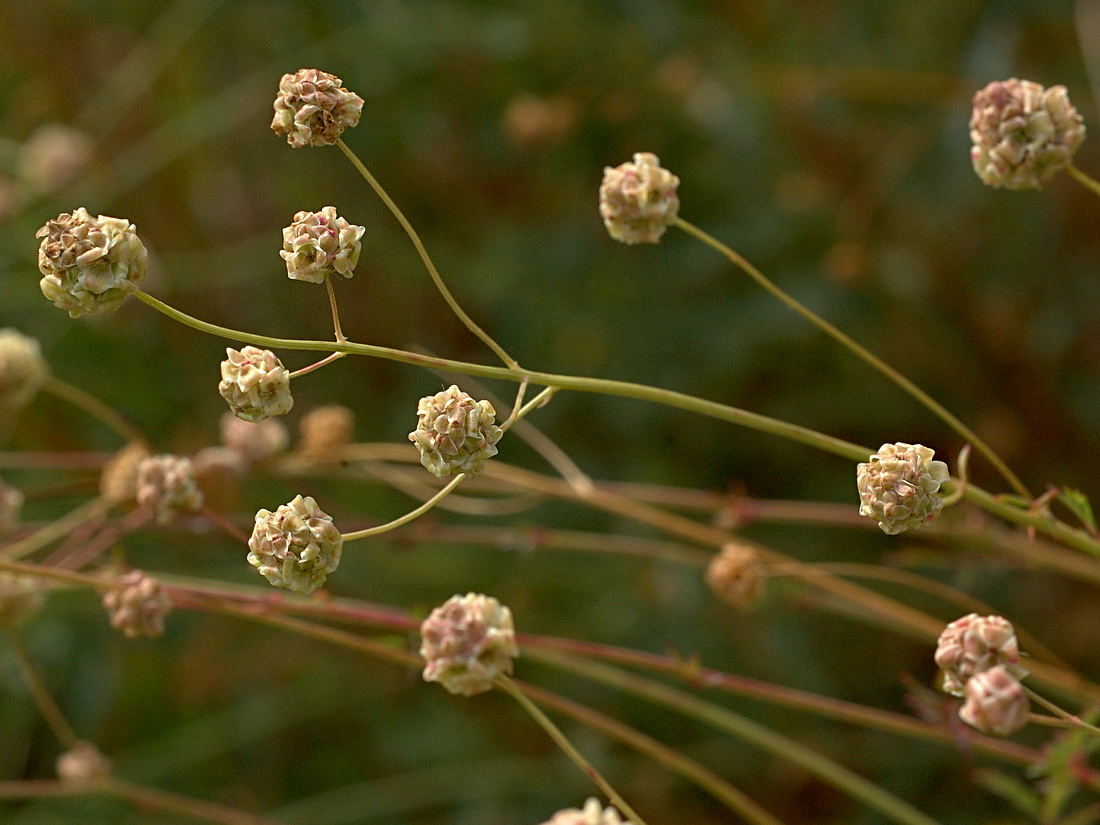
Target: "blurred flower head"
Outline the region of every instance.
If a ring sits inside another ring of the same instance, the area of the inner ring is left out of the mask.
[[[33,191],[44,194],[56,192],[74,180],[85,168],[91,159],[94,147],[92,139],[86,132],[57,122],[40,126],[21,147],[18,170],[19,178]]]
[[[49,370],[38,341],[12,328],[0,329],[0,412],[7,414],[15,413],[29,402],[49,377]]]
[[[596,798],[589,798],[583,809],[566,809],[559,811],[543,825],[630,825],[629,821],[623,820],[617,810],[610,806],[605,809]]]
[[[1027,724],[1030,711],[1030,702],[1022,685],[1016,676],[1005,666],[999,665],[975,675],[966,683],[965,702],[959,712],[959,717],[967,724],[984,733],[995,736],[1007,736],[1019,730]]]
[[[949,623],[939,637],[934,660],[943,672],[942,690],[957,696],[964,695],[966,683],[975,675],[997,666],[1005,666],[1018,677],[1026,676],[1027,670],[1020,666],[1020,655],[1013,625],[1001,616],[992,615],[983,617],[975,612]]]
[[[197,484],[192,464],[189,458],[168,454],[163,454],[142,459],[137,467],[136,498],[139,505],[149,507],[154,513],[158,523],[167,525],[178,513],[199,511],[203,507],[204,497]]]
[[[674,223],[678,215],[679,201],[676,190],[679,184],[679,178],[660,166],[659,158],[651,153],[635,153],[634,160],[613,168],[606,168],[600,191],[600,213],[611,237],[626,244],[657,243],[667,228]]]
[[[109,614],[111,626],[121,631],[129,638],[147,637],[155,639],[163,635],[165,620],[173,605],[156,579],[139,570],[134,570],[125,575],[118,586],[105,592],[102,601],[104,607]]]
[[[471,696],[491,689],[493,680],[498,674],[512,672],[512,661],[518,654],[510,610],[491,597],[470,593],[465,596],[454,596],[441,606],[434,609],[421,625],[422,644],[419,651],[426,663],[423,673],[424,680],[438,682],[453,694]]]

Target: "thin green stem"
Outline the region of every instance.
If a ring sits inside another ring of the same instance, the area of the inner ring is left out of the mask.
[[[346,356],[345,352],[334,352],[328,356],[314,363],[290,373],[287,379],[294,379],[310,373]]]
[[[788,307],[831,337],[890,380],[942,420],[966,441],[970,443],[988,459],[1017,493],[1029,500],[1033,497],[1026,487],[1001,458],[975,433],[944,407],[908,379],[840,330],[789,295],[777,286],[745,258],[701,229],[679,217],[675,225],[719,253],[752,278],[755,282]]]
[[[326,275],[324,281],[331,311],[334,329],[335,340],[338,342],[343,342],[347,340],[342,331],[334,289],[332,282],[331,276]]]
[[[603,776],[572,744],[562,731],[542,712],[540,708],[521,691],[510,678],[500,673],[494,680],[494,684],[512,696],[547,733],[563,751],[608,797],[619,810],[633,825],[647,825]]]
[[[1095,194],[1100,196],[1100,183],[1090,176],[1072,164],[1066,167],[1066,171],[1077,181]]]
[[[1084,721],[1078,716],[1067,711],[1026,686],[1021,686],[1031,699],[1071,726],[1086,731],[1094,736],[1100,736],[1100,728]]]
[[[80,388],[52,375],[41,389],[85,411],[109,427],[129,442],[145,443],[146,439],[144,435],[109,406]]]
[[[10,624],[4,624],[5,634],[15,656],[21,675],[28,686],[35,703],[46,722],[64,749],[71,749],[78,741],[78,737],[47,689],[17,629]]]
[[[19,559],[67,535],[78,526],[107,513],[113,505],[108,499],[100,497],[86,502],[78,507],[27,536],[0,549],[0,559]]]
[[[338,139],[337,144],[351,162],[399,222],[413,244],[436,287],[454,313],[468,329],[490,348],[510,369],[519,370],[520,366],[495,340],[470,318],[458,303],[444,283],[421,240],[413,227],[393,200],[357,156],[342,140]]]
[[[387,523],[355,532],[342,535],[344,543],[354,540],[374,536],[385,533],[409,523],[418,518],[433,508],[436,504],[447,496],[467,477],[465,473],[460,473],[434,496],[419,507],[400,517]]]

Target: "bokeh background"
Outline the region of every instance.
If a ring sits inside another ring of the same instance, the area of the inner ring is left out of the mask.
[[[367,230],[356,278],[337,287],[346,333],[354,340],[491,363],[493,357],[448,313],[399,227],[337,149],[292,150],[268,129],[280,75],[310,66],[335,73],[366,101],[360,126],[345,136],[417,227],[458,299],[526,367],[650,383],[779,417],[875,448],[884,441],[924,442],[950,460],[963,445],[927,412],[766,295],[711,251],[674,230],[658,246],[626,247],[609,240],[595,208],[602,170],[649,150],[681,178],[682,215],[733,246],[782,286],[893,364],[975,428],[1038,491],[1052,481],[1100,495],[1100,327],[1096,197],[1063,175],[1039,194],[987,190],[969,167],[969,97],[988,81],[1015,76],[1066,87],[1090,129],[1098,128],[1089,67],[1100,73],[1100,3],[1039,0],[893,0],[398,2],[4,0],[0,12],[0,323],[39,338],[55,373],[93,393],[135,423],[159,449],[187,454],[214,442],[225,406],[215,388],[226,343],[174,323],[134,300],[112,315],[71,320],[38,293],[35,229],[74,207],[133,220],[152,255],[147,291],[190,314],[231,327],[287,337],[328,337],[331,327],[323,290],[285,278],[280,233],[296,211],[331,205]],[[130,642],[111,632],[91,593],[59,594],[26,633],[50,685],[77,728],[115,759],[120,775],[301,823],[535,823],[591,793],[586,781],[505,696],[459,701],[397,669],[226,619],[176,613],[162,642]],[[930,648],[778,595],[747,616],[733,613],[709,594],[696,571],[650,561],[490,547],[383,541],[350,548],[331,591],[422,612],[456,592],[487,591],[513,607],[520,629],[700,655],[713,666],[907,713],[903,683],[931,684]],[[531,419],[595,478],[856,505],[851,465],[834,457],[689,414],[619,399],[565,393]],[[990,601],[1094,678],[1098,607],[1092,590],[960,548],[896,541],[870,530],[754,525],[746,534],[805,560],[906,561]],[[1007,822],[1010,807],[973,789],[971,757],[748,702],[729,704],[842,760],[947,823]],[[881,822],[815,780],[757,751],[570,677],[520,663],[518,674],[614,713],[715,767],[788,822]],[[342,402],[357,411],[359,440],[402,442],[415,423],[415,402],[446,379],[397,363],[348,358],[296,384],[292,422],[313,407]],[[573,725],[566,728],[651,822],[730,822],[711,800],[631,753]],[[254,510],[311,493],[341,522],[389,519],[411,506],[407,498],[367,482],[255,478],[224,509],[246,527]],[[215,532],[167,530],[125,540],[117,551],[139,567],[253,583],[241,549]],[[50,777],[56,749],[4,652],[0,705],[0,778]],[[9,435],[7,450],[116,450],[118,436],[57,402],[41,398]],[[92,139],[89,164],[56,192],[35,191],[22,177],[23,145],[46,124],[80,128]],[[10,823],[170,822],[101,799],[7,805],[0,816]],[[548,503],[515,518],[437,517],[460,524],[557,525],[651,537],[647,530],[569,505]],[[6,473],[28,493],[27,519],[56,516],[69,475]],[[1100,151],[1090,138],[1076,157],[1081,169],[1100,172]],[[505,442],[500,459],[544,468],[528,451]],[[1003,489],[985,463],[973,461],[975,482]],[[286,353],[288,367],[305,366],[308,354]]]

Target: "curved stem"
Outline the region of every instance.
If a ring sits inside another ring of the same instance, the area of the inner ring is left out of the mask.
[[[1100,183],[1072,164],[1066,167],[1066,171],[1076,180],[1095,194],[1100,195]]]
[[[75,746],[79,739],[45,686],[28,652],[18,631],[14,626],[6,624],[4,630],[17,662],[20,672],[30,691],[39,711],[64,749],[68,750]]]
[[[328,297],[333,321],[335,340],[339,343],[347,340],[344,335],[342,329],[331,276],[326,275],[324,281]]]
[[[129,442],[147,443],[144,435],[109,406],[80,388],[54,376],[50,377],[41,389],[80,408],[105,424]]]
[[[446,486],[430,499],[414,510],[388,523],[347,534],[343,534],[342,538],[345,543],[351,541],[381,534],[397,528],[414,520],[430,510],[440,501],[446,497],[467,477],[465,473],[460,473],[446,485]]]
[[[840,330],[782,290],[742,256],[704,231],[679,217],[674,225],[715,250],[748,275],[759,285],[791,309],[824,332],[890,380],[942,420],[966,441],[970,443],[988,459],[1017,493],[1029,500],[1033,497],[1026,487],[998,455],[975,433],[944,407],[908,379]]]
[[[468,329],[490,348],[510,369],[520,369],[519,365],[501,346],[467,315],[447,288],[414,228],[383,188],[350,148],[339,138],[336,143],[399,222],[412,242],[438,290],[454,313]]]

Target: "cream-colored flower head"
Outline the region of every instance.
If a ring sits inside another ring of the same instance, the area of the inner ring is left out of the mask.
[[[346,406],[333,404],[314,409],[302,417],[299,423],[300,438],[297,450],[305,457],[317,461],[322,461],[338,459],[342,449],[352,441],[354,436],[355,418],[354,412]]]
[[[476,400],[453,384],[447,390],[421,399],[418,406],[418,426],[408,437],[420,451],[422,465],[438,478],[465,473],[471,477],[481,472],[487,459],[497,454],[496,444],[502,435],[502,429],[495,424],[495,410],[490,402]]]
[[[1019,730],[1027,724],[1030,711],[1030,702],[1023,686],[1009,668],[1000,665],[975,675],[967,681],[965,692],[966,700],[959,712],[959,717],[967,724],[984,733],[995,736],[1007,736]]]
[[[218,389],[234,414],[245,421],[256,423],[266,418],[285,414],[293,407],[293,400],[290,389],[290,373],[273,352],[246,345],[239,351],[227,347],[227,359],[221,362],[221,379]]]
[[[286,263],[289,278],[320,284],[329,276],[340,276],[347,279],[352,278],[361,250],[361,239],[365,231],[364,227],[351,224],[337,214],[335,207],[327,206],[316,212],[299,211],[295,214],[293,224],[283,229],[283,248],[279,253]]]
[[[110,617],[110,624],[130,638],[146,637],[155,639],[163,635],[165,620],[172,607],[172,602],[156,579],[139,570],[134,570],[124,576],[118,587],[105,591],[102,602]]]
[[[306,594],[323,585],[328,575],[336,570],[341,558],[343,538],[330,516],[320,510],[313,498],[298,495],[286,505],[281,505],[274,513],[263,508],[256,513],[254,531],[248,543],[250,551],[246,559],[275,587],[285,588],[297,593]]]
[[[1084,139],[1086,131],[1081,117],[1069,100],[1066,87],[1058,85],[1048,89],[1034,82],[1012,78],[1005,81],[992,82],[975,94],[970,124],[971,156],[975,172],[986,185],[1014,190],[1039,189],[1048,184],[1055,174],[1072,163],[1072,157]]]
[[[7,414],[16,412],[28,403],[49,378],[49,370],[38,341],[12,328],[0,329],[0,413]]]
[[[136,497],[138,504],[152,509],[159,524],[168,524],[178,513],[199,511],[203,508],[204,498],[197,484],[192,464],[189,458],[166,454],[144,458],[137,466]]]
[[[566,809],[559,811],[543,825],[631,825],[630,820],[623,820],[617,810],[610,806],[605,809],[597,799],[589,797],[583,809]]]
[[[234,414],[227,412],[222,417],[220,423],[221,443],[249,463],[261,462],[285,450],[289,443],[289,435],[286,425],[277,418],[267,419],[254,423],[240,418]]]
[[[286,135],[289,145],[295,148],[334,144],[346,129],[357,125],[364,102],[359,96],[344,88],[342,80],[331,74],[315,69],[301,69],[297,73],[284,75],[280,81],[279,93],[274,102],[274,118],[270,127],[278,134]]]
[[[130,443],[115,454],[104,467],[100,479],[100,491],[102,496],[112,503],[119,504],[135,500],[137,495],[138,469],[142,462],[153,454],[144,443],[135,441]]]
[[[62,785],[79,785],[108,777],[112,769],[111,761],[101,753],[94,744],[85,740],[80,740],[70,749],[61,754],[56,761],[56,771]]]
[[[18,170],[19,178],[34,191],[42,193],[53,193],[70,183],[83,171],[91,159],[94,146],[92,139],[86,132],[60,123],[50,123],[37,128],[23,145],[20,152]]]
[[[950,623],[940,635],[935,654],[935,661],[943,673],[942,690],[957,696],[963,696],[966,684],[974,675],[991,669],[996,666],[1005,666],[1012,673],[1021,679],[1028,671],[1020,665],[1020,655],[1014,628],[1008,620],[996,615],[986,616],[972,613]]]
[[[870,456],[869,462],[859,464],[857,470],[857,486],[861,501],[860,514],[875,519],[883,531],[891,535],[922,526],[932,519],[942,508],[941,487],[950,477],[945,462],[933,460],[934,451],[927,447],[899,442],[894,444],[883,444],[878,452]]]
[[[708,567],[706,574],[706,581],[713,591],[733,607],[740,610],[749,610],[757,604],[761,595],[766,577],[766,572],[756,549],[749,545],[731,541],[723,547],[721,553],[714,557]]]
[[[651,153],[635,153],[633,162],[628,162],[614,168],[606,167],[600,191],[600,213],[611,237],[626,244],[657,243],[667,228],[674,223],[678,215],[679,201],[676,190],[679,184],[679,178],[660,166],[659,158]]]
[[[135,227],[127,220],[100,215],[94,218],[82,207],[47,222],[35,235],[42,239],[39,251],[40,287],[44,295],[73,318],[117,309],[127,296],[137,291],[146,273],[147,251],[136,233]]]
[[[438,682],[453,694],[471,696],[491,689],[493,678],[502,673],[512,673],[513,660],[518,654],[511,612],[492,597],[470,593],[465,596],[454,596],[441,606],[434,609],[421,625],[422,644],[419,651],[426,663],[423,673],[424,680]]]

